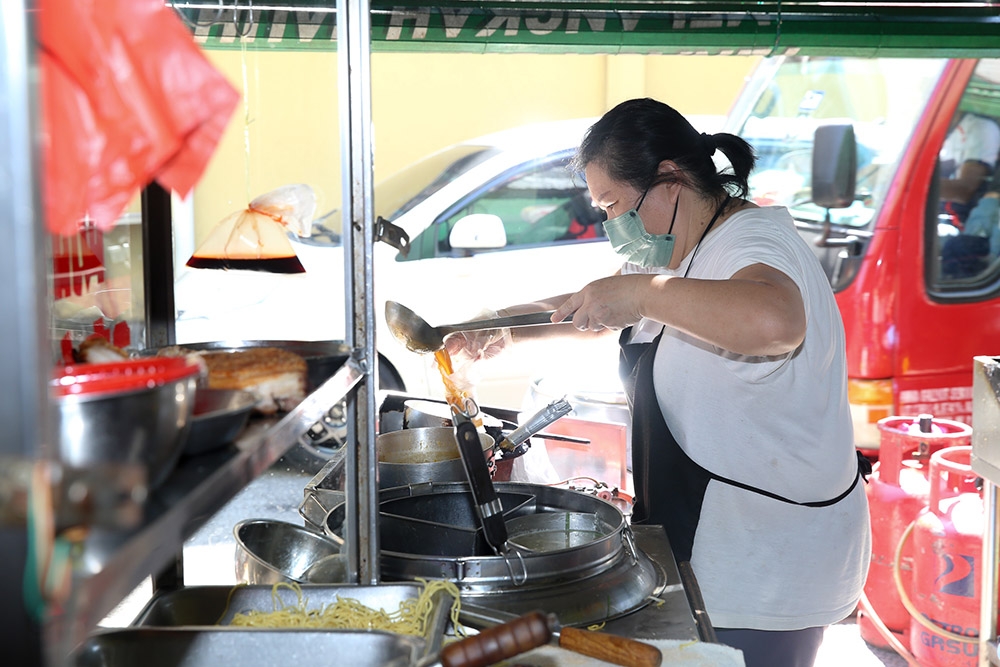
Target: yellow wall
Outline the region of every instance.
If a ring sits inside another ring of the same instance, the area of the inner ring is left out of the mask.
[[[667,102],[685,114],[725,114],[757,58],[729,56],[687,56],[375,53],[372,57],[372,103],[375,181],[427,154],[461,140],[524,123],[567,118],[598,116],[615,104],[631,97],[652,96]],[[323,52],[209,51],[208,56],[244,96],[220,145],[195,192],[196,243],[200,243],[215,224],[234,211],[243,209],[252,198],[288,183],[305,182],[317,190],[317,215],[339,206],[341,196],[338,111],[337,55]]]

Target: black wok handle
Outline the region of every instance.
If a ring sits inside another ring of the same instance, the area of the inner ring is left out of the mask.
[[[464,468],[469,482],[474,503],[482,525],[487,542],[498,553],[506,550],[507,531],[503,516],[503,509],[491,479],[476,427],[470,420],[458,418],[456,422],[456,436]]]
[[[474,635],[444,647],[440,654],[441,667],[486,667],[548,643],[552,636],[552,631],[547,617],[540,612],[531,612],[512,621],[486,629]]]

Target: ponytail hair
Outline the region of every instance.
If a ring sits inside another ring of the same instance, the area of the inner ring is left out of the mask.
[[[591,163],[598,163],[610,178],[630,185],[638,190],[644,190],[652,185],[679,181],[705,197],[721,202],[728,195],[744,199],[749,193],[748,180],[756,161],[754,150],[744,139],[729,133],[704,134],[698,132],[685,117],[667,104],[648,98],[627,100],[609,111],[587,131],[571,165],[576,171],[582,171]],[[674,161],[681,173],[658,174],[658,166],[664,160]],[[731,168],[719,170],[711,158],[717,149],[728,159]]]

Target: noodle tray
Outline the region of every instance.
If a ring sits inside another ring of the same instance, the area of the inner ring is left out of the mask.
[[[105,631],[91,635],[74,654],[70,664],[75,667],[215,667],[222,665],[238,665],[242,667],[288,667],[315,664],[316,656],[345,656],[346,662],[333,661],[328,664],[349,664],[353,667],[408,667],[415,664],[426,649],[425,642],[420,638],[379,631],[314,630],[292,629],[278,630],[225,628],[221,629],[187,626],[174,628],[135,628]]]
[[[235,614],[250,610],[267,611],[274,609],[271,585],[248,585],[244,586],[192,586],[156,594],[133,621],[134,626],[153,627],[202,626],[229,626]],[[423,587],[420,583],[401,583],[368,586],[346,584],[328,585],[315,585],[303,584],[301,588],[310,608],[321,608],[336,603],[339,598],[356,600],[369,608],[392,610],[398,608],[402,601],[419,597]],[[280,591],[281,599],[286,602],[294,602],[294,594],[287,591]],[[435,630],[432,623],[427,625],[430,632]],[[438,607],[445,606],[439,600],[435,603]],[[447,621],[447,607],[442,610]],[[444,630],[442,626],[435,629],[439,632]],[[432,618],[438,613],[436,608]]]
[[[452,598],[447,595],[436,596],[422,637],[375,630],[360,630],[284,628],[280,629],[229,626],[235,615],[252,610],[266,612],[274,609],[273,587],[269,585],[244,586],[194,586],[158,593],[151,599],[133,622],[132,628],[95,633],[89,637],[75,654],[74,667],[113,667],[138,664],[171,667],[217,667],[221,664],[238,664],[243,667],[309,664],[316,654],[349,656],[352,667],[413,665],[440,650],[448,623]],[[321,609],[337,603],[338,598],[353,600],[373,609],[396,610],[403,601],[420,597],[423,586],[417,583],[370,585],[302,585],[301,589],[309,609]],[[294,593],[280,590],[282,602],[294,603]]]

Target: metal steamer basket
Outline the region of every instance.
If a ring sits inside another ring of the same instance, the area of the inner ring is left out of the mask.
[[[506,482],[493,484],[503,508],[510,549],[502,556],[494,552],[485,537],[468,483],[424,483],[381,490],[379,498],[380,509],[379,528],[381,574],[385,581],[411,581],[419,579],[448,579],[457,583],[464,601],[519,615],[540,609],[557,615],[563,625],[587,625],[618,617],[643,607],[662,591],[667,577],[662,568],[637,548],[624,515],[614,506],[590,494],[541,485]],[[327,514],[323,532],[339,541],[345,509],[341,503]]]

